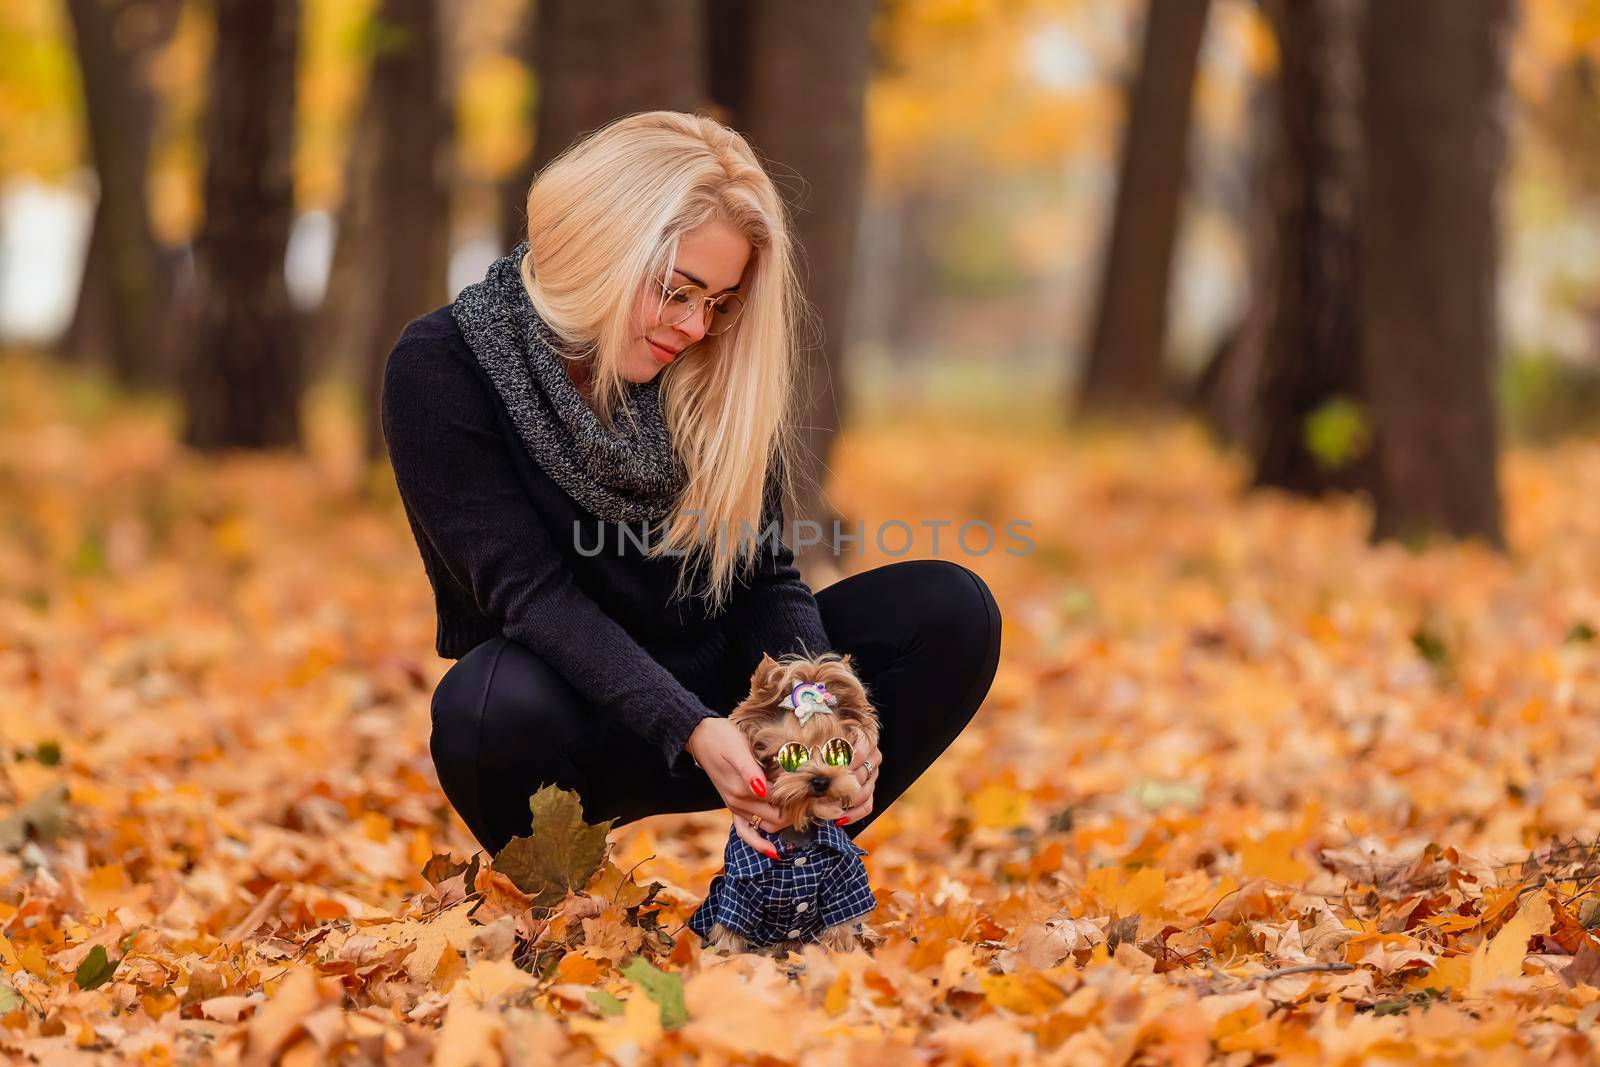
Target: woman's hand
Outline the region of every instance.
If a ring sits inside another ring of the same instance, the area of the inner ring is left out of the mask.
[[[870,751],[856,754],[850,769],[857,777],[860,787],[850,803],[835,820],[839,826],[855,822],[869,815],[873,809],[875,787],[880,771],[882,755],[875,744]],[[870,761],[870,771],[863,765]]]
[[[691,734],[685,747],[704,770],[733,816],[734,829],[749,846],[776,859],[777,855],[771,843],[761,836],[752,824],[751,816],[759,816],[761,829],[774,831],[790,824],[777,807],[765,801],[767,782],[759,763],[754,756],[744,733],[726,717],[711,716],[702,720]]]

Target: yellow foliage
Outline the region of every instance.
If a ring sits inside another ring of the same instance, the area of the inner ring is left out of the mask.
[[[1529,937],[1549,931],[1552,916],[1551,905],[1543,890],[1534,890],[1527,894],[1516,914],[1493,938],[1480,944],[1471,957],[1470,977],[1465,994],[1469,997],[1482,997],[1493,982],[1522,975]]]
[[[1259,841],[1247,841],[1240,846],[1241,867],[1247,874],[1294,885],[1302,884],[1310,876],[1310,869],[1303,863],[1293,857],[1290,850],[1298,843],[1294,832],[1276,832],[1264,835]]]
[[[305,458],[203,460],[176,447],[157,415],[74,413],[60,370],[13,357],[0,363],[0,737],[0,1021],[8,1050],[46,1062],[86,1038],[167,1062],[250,1056],[292,1062],[392,1048],[455,1063],[496,1062],[537,1047],[563,1059],[857,1059],[893,1043],[920,1059],[1201,1062],[1208,1056],[1462,1061],[1499,1046],[1517,1055],[1578,1039],[1600,1013],[1590,924],[1600,905],[1591,841],[1600,827],[1600,760],[1591,737],[1600,659],[1576,623],[1599,620],[1600,443],[1510,453],[1505,463],[1512,555],[1443,547],[1420,553],[1368,545],[1362,505],[1244,494],[1242,471],[1191,428],[1088,434],[909,415],[850,429],[833,457],[838,505],[864,518],[1033,518],[1034,551],[966,560],[994,589],[1006,624],[999,686],[951,751],[868,830],[877,938],[862,952],[716,958],[683,925],[721,861],[726,812],[688,812],[612,829],[606,857],[585,887],[542,909],[494,868],[461,868],[476,847],[439,792],[429,758],[429,698],[440,675],[430,594],[394,496],[359,501],[347,434],[318,431]],[[1411,637],[1425,619],[1460,668],[1439,672]],[[869,541],[851,570],[888,563]],[[685,1024],[665,1024],[681,989]]]
[[[534,99],[534,81],[530,71],[520,62],[505,54],[489,54],[470,65],[464,73],[458,92],[457,115],[461,140],[461,164],[465,173],[481,180],[494,181],[502,179],[526,159],[532,149],[532,119]]]

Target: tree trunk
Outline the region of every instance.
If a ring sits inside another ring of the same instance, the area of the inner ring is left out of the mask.
[[[692,111],[706,101],[701,3],[696,0],[636,0],[628,4],[597,3],[592,0],[539,0],[534,44],[539,78],[535,150],[521,180],[522,199],[505,205],[507,237],[522,241],[517,219],[525,226],[526,193],[534,175],[571,144],[614,119],[639,111],[662,109]]]
[[[300,9],[297,0],[265,4],[250,0],[216,0],[216,38],[211,67],[212,96],[206,122],[205,221],[196,245],[198,319],[183,381],[186,406],[183,442],[198,449],[298,447],[301,439],[300,404],[304,373],[299,325],[288,301],[283,262],[293,213],[292,158],[296,62]]]
[[[374,71],[368,70],[367,89],[351,126],[343,168],[342,195],[337,211],[334,248],[323,300],[312,318],[310,350],[319,354],[319,363],[327,371],[359,381],[366,373],[366,352],[375,334],[380,302],[372,297],[372,282],[380,262],[377,248],[382,242],[382,207],[378,199],[387,178],[380,169],[383,109],[373,88]]]
[[[864,191],[851,310],[853,335],[849,343],[875,349],[890,367],[915,374],[924,355],[939,340],[941,284],[936,252],[937,219],[944,200],[925,185],[914,184],[902,189],[887,189],[875,200],[870,190]]]
[[[502,252],[507,252],[527,238],[527,196],[534,176],[533,153],[530,149],[529,157],[498,182],[497,191],[499,210]],[[521,14],[513,46],[518,57],[529,70],[538,72],[539,13],[544,4],[541,0],[527,0]],[[541,74],[539,96],[543,95],[543,80]]]
[[[453,172],[453,118],[440,47],[439,0],[384,0],[381,10],[380,50],[375,58],[369,91],[378,109],[376,182],[370,191],[382,224],[375,228],[374,259],[368,280],[376,285],[377,312],[364,345],[366,418],[365,453],[369,461],[384,456],[379,402],[384,364],[399,334],[411,320],[434,309],[447,298],[450,207]]]
[[[892,270],[880,289],[888,300],[888,354],[899,365],[912,366],[936,339],[940,328],[939,313],[943,306],[936,237],[936,227],[942,210],[949,210],[941,194],[930,188],[911,188],[902,193],[890,207],[897,238]]]
[[[1363,442],[1347,441],[1351,454],[1339,458],[1314,445],[1307,432],[1314,415],[1339,399],[1355,405],[1364,398],[1358,342],[1356,231],[1356,187],[1358,168],[1356,23],[1348,0],[1277,0],[1267,5],[1280,41],[1279,133],[1277,183],[1272,196],[1277,221],[1276,290],[1264,349],[1259,400],[1260,418],[1254,443],[1255,483],[1309,495],[1358,487],[1368,467],[1354,454]]]
[[[1266,0],[1264,6],[1276,32],[1280,59],[1278,75],[1266,93],[1263,129],[1255,165],[1257,205],[1251,227],[1252,299],[1229,354],[1237,362],[1228,369],[1227,394],[1231,401],[1227,436],[1244,445],[1254,461],[1254,484],[1314,496],[1330,490],[1371,486],[1376,455],[1360,421],[1365,392],[1359,355],[1356,201],[1360,153],[1358,117],[1359,73],[1356,49],[1357,11],[1351,0]],[[1341,401],[1348,405],[1342,428],[1332,417]],[[1318,419],[1333,432],[1311,433]]]
[[[1081,406],[1088,411],[1161,407],[1167,400],[1163,366],[1171,269],[1186,175],[1194,80],[1210,0],[1149,0],[1140,63],[1130,91],[1113,217],[1102,274],[1094,331],[1079,393]]]
[[[719,119],[732,124],[735,116],[745,108],[749,95],[752,58],[749,48],[749,27],[746,21],[750,13],[750,0],[705,0],[705,44],[707,56],[707,88],[710,99],[721,113]]]
[[[1496,461],[1497,428],[1492,384],[1497,352],[1495,191],[1504,153],[1505,68],[1509,0],[1409,0],[1369,5],[1362,39],[1366,87],[1362,111],[1365,146],[1365,199],[1360,230],[1362,270],[1362,347],[1381,446],[1373,537],[1413,541],[1435,533],[1477,537],[1503,547]]]
[[[876,6],[873,0],[838,0],[823,12],[805,5],[756,3],[725,4],[728,24],[743,28],[747,63],[737,82],[723,89],[731,119],[764,158],[774,163],[775,177],[791,206],[797,246],[802,251],[806,295],[825,326],[820,348],[808,349],[801,383],[806,464],[795,472],[799,497],[785,509],[791,520],[808,519],[821,523],[824,541],[813,550],[819,554],[832,544],[832,521],[840,516],[826,505],[822,481],[834,438],[848,407],[844,362],[865,159],[865,93],[871,70],[871,25]]]
[[[1246,108],[1247,137],[1243,202],[1234,207],[1230,215],[1244,235],[1247,257],[1248,297],[1241,315],[1217,340],[1199,376],[1192,385],[1189,398],[1220,444],[1245,449],[1257,437],[1259,383],[1277,286],[1277,213],[1273,191],[1280,187],[1279,78],[1258,78],[1250,87]]]
[[[146,203],[149,164],[156,117],[156,99],[147,66],[175,29],[180,6],[176,0],[68,0],[67,7],[76,43],[89,143],[99,189],[78,307],[62,346],[75,360],[84,358],[86,346],[102,344],[113,377],[123,386],[152,388],[170,383],[174,373],[175,319],[171,297],[176,277],[172,258],[162,249],[151,228]]]
[[[86,365],[100,361],[110,364],[116,344],[114,333],[108,272],[93,268],[107,259],[108,228],[104,218],[106,205],[97,192],[73,315],[65,331],[55,344],[55,353],[62,362]]]

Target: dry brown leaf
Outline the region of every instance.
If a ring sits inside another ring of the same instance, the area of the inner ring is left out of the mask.
[[[1493,982],[1520,976],[1523,970],[1523,962],[1528,953],[1528,941],[1533,935],[1548,932],[1553,916],[1548,898],[1544,890],[1533,890],[1526,895],[1516,913],[1491,939],[1483,942],[1471,957],[1471,977],[1465,993],[1469,997],[1482,997]]]

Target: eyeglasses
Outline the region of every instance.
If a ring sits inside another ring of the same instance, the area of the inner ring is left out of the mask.
[[[670,290],[663,282],[657,281],[663,292],[662,302],[658,310],[658,321],[664,325],[679,325],[700,309],[703,301],[709,315],[705,331],[709,336],[725,332],[739,316],[744,307],[745,300],[737,293],[726,293],[714,299],[696,285],[686,285]]]
[[[842,737],[836,736],[823,743],[820,747],[820,759],[825,765],[833,767],[844,767],[849,765],[853,757],[853,751],[849,742]],[[784,770],[790,772],[798,771],[810,762],[812,751],[797,742],[788,742],[778,749],[776,756],[779,765]]]

